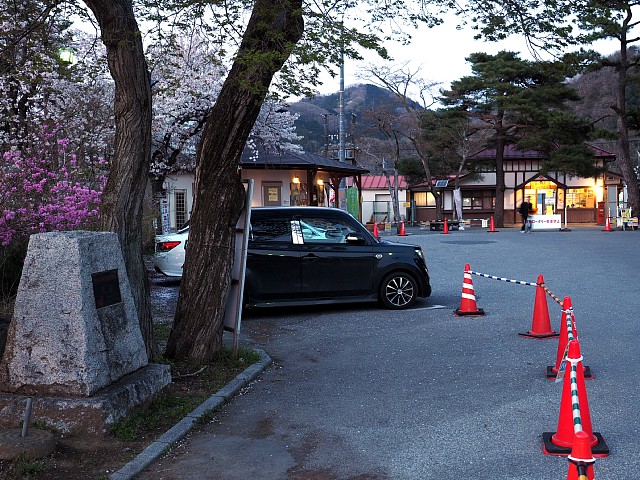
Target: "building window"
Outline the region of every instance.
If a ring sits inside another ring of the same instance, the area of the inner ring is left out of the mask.
[[[413,199],[417,207],[435,207],[436,204],[435,199],[431,192],[413,192]]]
[[[495,192],[488,190],[482,191],[462,191],[462,201],[463,209],[470,210],[490,210],[495,209]]]
[[[175,197],[176,219],[176,226],[178,229],[182,228],[185,224],[187,220],[187,209],[186,194],[186,190],[175,190]]]
[[[571,188],[567,190],[566,199],[566,203],[567,207],[572,208],[595,208],[595,196],[593,188]]]

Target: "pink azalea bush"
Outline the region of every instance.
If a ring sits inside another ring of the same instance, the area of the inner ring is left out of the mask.
[[[87,226],[91,220],[97,218],[101,195],[106,179],[106,162],[101,159],[94,162],[79,162],[75,155],[65,153],[69,142],[66,138],[53,144],[55,148],[42,149],[41,155],[24,155],[19,151],[11,151],[3,153],[0,174],[0,243],[4,246],[27,239],[33,233],[79,229]],[[53,132],[43,137],[45,147],[51,142]]]

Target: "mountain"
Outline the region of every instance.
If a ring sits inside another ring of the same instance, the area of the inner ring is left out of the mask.
[[[337,144],[339,129],[339,93],[335,93],[306,99],[290,104],[290,111],[299,115],[296,125],[297,133],[304,138],[299,142],[306,152],[324,154],[325,135],[329,137],[329,143]],[[361,136],[365,131],[367,135],[379,137],[375,123],[369,119],[371,111],[383,109],[399,113],[403,111],[402,106],[395,96],[387,90],[371,84],[361,84],[348,87],[343,91],[345,128],[347,135],[347,142],[351,142],[354,136]]]

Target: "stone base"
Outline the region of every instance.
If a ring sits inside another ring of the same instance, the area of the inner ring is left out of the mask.
[[[13,429],[11,430],[0,431],[0,460],[14,460],[18,458],[22,458],[26,460],[41,458],[49,455],[55,451],[55,440],[53,434],[44,430],[34,429],[30,429],[25,437],[21,437],[22,429]]]
[[[31,424],[38,420],[62,433],[102,435],[108,431],[108,427],[127,414],[129,410],[149,400],[160,390],[171,382],[170,366],[158,364],[149,364],[122,378],[89,397],[33,397]],[[28,396],[9,394],[0,392],[0,430],[21,427]]]

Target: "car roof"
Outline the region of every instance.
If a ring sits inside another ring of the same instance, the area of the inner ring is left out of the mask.
[[[302,206],[260,206],[258,207],[252,207],[252,211],[256,211],[287,212],[303,212],[307,213],[312,212],[338,212],[349,213],[341,209],[330,207]]]

